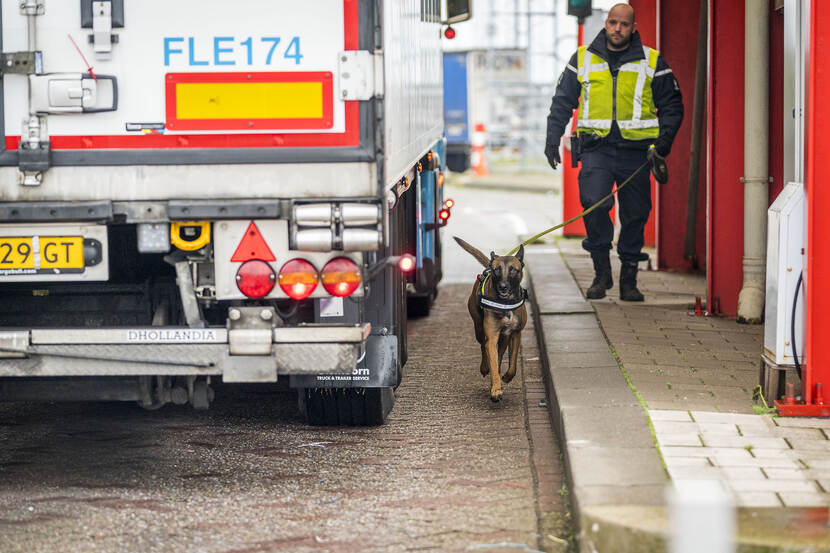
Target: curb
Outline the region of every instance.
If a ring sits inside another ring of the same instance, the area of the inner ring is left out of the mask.
[[[615,509],[631,507],[663,508],[665,487],[669,481],[652,439],[647,417],[624,378],[601,330],[592,305],[586,301],[556,247],[529,246],[525,254],[529,277],[534,320],[541,355],[552,424],[557,432],[564,457],[580,551],[590,553],[607,551],[617,553],[663,551],[661,536],[637,535],[598,517],[592,508]]]
[[[561,187],[557,178],[553,176],[542,182],[539,177],[535,177],[538,181],[535,185],[528,182],[528,177],[520,174],[514,176],[508,175],[496,177],[486,177],[482,178],[464,174],[455,177],[448,183],[455,187],[462,188],[480,189],[489,190],[505,190],[544,194],[548,193],[561,194]]]
[[[583,296],[557,248],[548,246],[527,246],[525,252],[526,271],[552,426],[557,433],[565,463],[579,553],[655,553],[668,551],[669,523],[664,492],[670,482],[652,437],[644,405],[639,403],[611,352],[611,345],[602,331],[593,307]],[[735,550],[740,553],[811,553],[830,550],[829,513],[827,506],[818,508],[737,508],[738,533]]]

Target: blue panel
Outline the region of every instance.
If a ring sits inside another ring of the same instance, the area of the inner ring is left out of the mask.
[[[436,190],[435,181],[435,172],[431,170],[422,171],[421,178],[421,183],[422,191],[421,195],[422,215],[422,221],[425,226],[435,222],[435,194]],[[422,258],[434,258],[435,254],[435,237],[437,230],[425,230],[422,242]]]
[[[445,133],[448,143],[468,143],[470,139],[467,76],[467,53],[445,53],[443,58],[444,108]]]

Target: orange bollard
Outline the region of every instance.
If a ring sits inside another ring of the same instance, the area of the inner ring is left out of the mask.
[[[484,152],[485,148],[486,136],[485,124],[481,123],[475,123],[471,144],[471,166],[475,174],[480,177],[484,177],[490,174],[487,167]]]

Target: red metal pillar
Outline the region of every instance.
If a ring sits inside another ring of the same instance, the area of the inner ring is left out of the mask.
[[[563,163],[562,178],[563,200],[563,220],[568,220],[577,215],[583,211],[579,198],[578,183],[578,175],[579,169],[572,167],[571,158],[571,151],[567,148],[563,148],[563,153],[562,157]],[[586,231],[583,220],[581,218],[563,228],[563,235],[573,237],[586,236]],[[584,44],[584,25],[578,25],[578,39],[577,46]],[[577,111],[574,111],[571,127],[570,126],[571,133],[576,127],[576,122]]]
[[[709,0],[709,73],[708,77],[706,154],[707,162],[707,304],[709,311],[733,315],[737,313],[737,300],[742,284],[743,220],[743,185],[739,180],[743,176],[744,76],[744,0],[723,1]]]
[[[830,139],[826,131],[830,122],[830,105],[825,99],[830,88],[830,60],[821,54],[830,44],[830,34],[826,30],[830,24],[830,2],[810,2],[810,29],[807,95],[806,186],[807,201],[806,226],[807,237],[805,282],[806,344],[802,367],[802,405],[777,404],[781,415],[830,416],[830,405],[826,405],[830,397],[826,389],[830,384],[830,350],[824,342],[830,334],[830,293],[826,285],[830,278],[830,241],[826,240],[830,232],[830,220],[823,211],[830,201],[830,165],[823,158],[830,149]]]
[[[814,385],[830,386],[830,350],[824,342],[830,334],[830,294],[825,283],[830,282],[830,243],[827,239],[830,234],[830,220],[824,211],[830,203],[830,166],[823,157],[830,149],[830,139],[826,133],[830,123],[830,106],[825,99],[830,88],[830,60],[821,54],[830,44],[830,35],[827,31],[830,20],[830,3],[811,1],[808,97],[807,146],[807,265],[805,273],[806,308],[806,342],[803,398],[808,403],[825,403],[828,391],[821,395],[815,393]]]

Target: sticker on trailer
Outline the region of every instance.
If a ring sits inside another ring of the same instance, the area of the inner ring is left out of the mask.
[[[359,103],[341,100],[332,90],[339,90],[338,53],[358,48],[358,2],[354,0],[317,0],[305,3],[240,0],[231,3],[223,0],[146,0],[133,4],[125,14],[124,25],[111,30],[118,38],[108,59],[96,59],[94,45],[87,40],[92,29],[81,28],[78,2],[50,2],[44,14],[36,17],[38,49],[43,52],[43,73],[37,78],[49,80],[48,74],[74,72],[86,76],[86,59],[96,74],[115,76],[118,93],[117,109],[111,112],[47,114],[52,149],[163,148],[346,146],[359,145]],[[20,138],[20,122],[28,115],[28,75],[3,74],[6,149],[17,149]],[[27,21],[17,1],[2,0],[3,51],[28,51]]]
[[[333,317],[342,317],[344,314],[343,298],[337,297],[333,297],[331,298],[321,298],[319,307],[320,311],[320,318]]]

